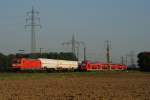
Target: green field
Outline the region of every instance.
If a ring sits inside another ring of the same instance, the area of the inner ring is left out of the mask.
[[[131,77],[140,77],[140,75],[149,75],[150,73],[135,71],[105,71],[101,72],[103,71],[99,72],[97,71],[95,72],[65,72],[49,73],[34,73],[36,72],[32,73],[0,73],[0,80],[14,80],[29,79],[34,79],[49,78],[58,78],[73,77],[121,77],[118,75],[123,74],[123,76],[125,75],[129,75]]]

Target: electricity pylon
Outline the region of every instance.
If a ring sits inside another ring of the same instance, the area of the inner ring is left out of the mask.
[[[107,40],[106,43],[106,59],[109,69],[110,70],[111,70],[110,63],[111,62],[110,59],[110,53],[111,41]]]
[[[62,43],[62,45],[71,45],[72,47],[72,54],[73,52],[74,56],[75,54],[79,61],[79,49],[80,45],[83,45],[84,47],[84,61],[86,58],[86,50],[85,43],[82,41],[77,41],[75,38],[74,34],[73,33],[72,40],[65,42]],[[76,48],[77,50],[77,55],[76,52]]]
[[[32,6],[32,10],[28,12],[27,13],[26,23],[25,28],[30,27],[31,29],[31,53],[35,53],[36,51],[36,27],[40,27],[41,28],[40,22],[40,18],[38,17],[39,13],[37,10],[36,12]]]

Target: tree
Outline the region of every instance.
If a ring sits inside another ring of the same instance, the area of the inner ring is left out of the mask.
[[[1,52],[0,55],[0,69],[1,71],[4,70],[5,66],[5,58],[6,60],[5,56],[5,54],[4,56]]]
[[[59,53],[55,52],[51,52],[49,53],[36,53],[22,54],[16,54],[16,58],[28,58],[33,59],[42,58],[55,59],[69,60],[75,60],[76,62],[77,59],[75,55],[73,53],[69,52],[64,52],[66,53],[62,52]]]
[[[13,54],[9,54],[6,58],[5,60],[6,60],[5,64],[6,62],[5,66],[6,64],[6,70],[11,70],[13,58],[14,59],[17,57]]]
[[[150,52],[142,52],[138,54],[138,65],[140,66],[140,70],[143,71],[150,71]]]

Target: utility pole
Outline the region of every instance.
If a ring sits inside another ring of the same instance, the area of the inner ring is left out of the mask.
[[[106,48],[106,56],[107,62],[109,65],[110,61],[110,44],[108,40],[106,42],[107,47]]]
[[[84,47],[84,61],[86,61],[86,47]]]
[[[124,65],[124,57],[122,55],[121,60],[121,64]]]
[[[40,58],[42,55],[42,49],[44,48],[40,48]]]
[[[75,51],[76,53],[75,46],[77,42],[76,42],[74,34],[73,33],[72,39],[71,43],[72,41],[72,53],[75,54],[76,54]]]
[[[40,22],[40,18],[38,17],[39,13],[37,10],[36,12],[32,6],[32,10],[29,12],[27,12],[27,15],[25,28],[30,27],[31,29],[31,53],[35,53],[36,51],[36,35],[35,37],[36,33],[36,27],[40,27],[41,28]]]
[[[125,55],[125,64],[128,65],[128,55]]]
[[[42,53],[42,49],[44,48],[40,48],[40,55]]]
[[[79,42],[83,45],[84,51],[84,61],[86,61],[86,47],[85,42],[81,41]]]
[[[111,43],[108,39],[106,42],[106,59],[109,69],[110,70],[111,70],[110,63],[110,45]]]

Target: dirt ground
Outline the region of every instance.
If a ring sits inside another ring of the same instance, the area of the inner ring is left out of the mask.
[[[16,77],[14,74],[8,75],[6,75],[0,74],[0,100],[150,100],[150,73],[131,72],[117,73],[104,73],[98,72],[101,74],[81,74],[77,73],[69,74],[58,73],[52,74],[40,74],[38,77],[38,74],[28,75],[30,76],[25,76],[21,74],[17,74]]]

